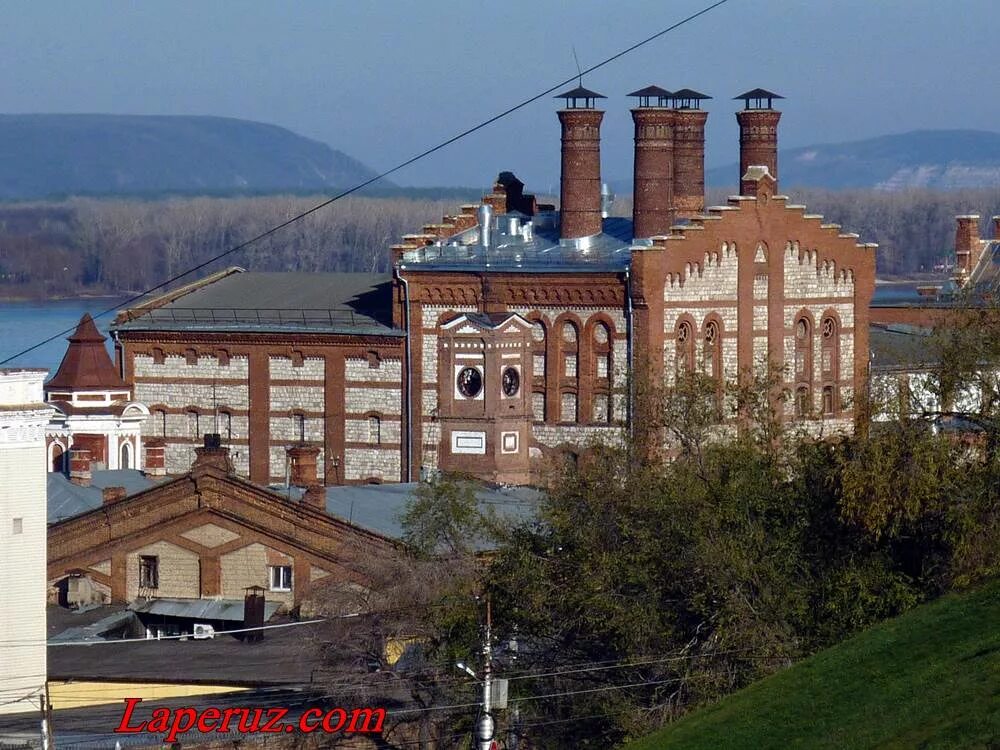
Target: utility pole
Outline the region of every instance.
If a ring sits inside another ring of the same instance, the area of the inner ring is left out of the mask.
[[[482,713],[477,724],[477,750],[490,750],[494,749],[495,722],[492,716],[492,659],[491,600],[487,594],[486,601],[486,614],[483,649],[484,669],[482,708]]]

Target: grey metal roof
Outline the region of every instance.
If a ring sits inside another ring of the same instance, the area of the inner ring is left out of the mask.
[[[51,523],[76,516],[102,506],[102,489],[109,487],[124,487],[128,495],[132,495],[154,486],[155,482],[138,470],[94,470],[92,474],[91,486],[85,487],[71,483],[66,475],[56,472],[50,472],[47,476],[47,521]]]
[[[451,240],[405,252],[402,259],[403,268],[409,267],[442,270],[468,270],[472,268],[488,268],[492,270],[539,273],[552,272],[592,272],[623,271],[630,263],[633,230],[631,218],[611,217],[603,219],[602,234],[580,241],[561,241],[557,227],[534,227],[529,240],[521,234],[510,234],[507,225],[508,214],[497,217],[497,229],[493,233],[493,241],[487,250],[479,242],[478,226],[457,235]]]
[[[155,598],[135,605],[132,609],[137,614],[176,617],[197,620],[244,622],[244,600],[217,599]],[[264,621],[271,618],[281,606],[281,602],[265,601]]]
[[[393,484],[336,486],[326,488],[326,510],[330,514],[355,525],[394,539],[401,539],[403,535],[401,520],[405,509],[415,496],[419,483],[399,483]],[[528,520],[536,516],[541,495],[539,491],[528,487],[509,487],[494,488],[484,487],[475,493],[481,509],[492,509],[500,517],[511,521]],[[294,500],[301,499],[303,492],[302,488],[271,487],[275,491],[285,494]]]
[[[253,331],[334,333],[403,336],[404,331],[392,327],[391,274],[275,272],[240,272],[230,274],[196,289],[167,304],[147,311],[128,321],[112,325],[115,330]]]

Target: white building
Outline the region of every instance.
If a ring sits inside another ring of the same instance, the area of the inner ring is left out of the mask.
[[[67,471],[69,450],[84,451],[94,469],[142,469],[141,425],[149,415],[148,407],[131,400],[132,390],[116,369],[105,347],[106,337],[100,333],[90,315],[86,313],[69,339],[70,344],[57,372],[45,386],[45,400],[55,408],[55,413],[46,431],[49,471]]]
[[[53,409],[43,401],[43,381],[47,371],[36,369],[0,369],[0,572],[5,582],[0,588],[0,707],[0,713],[19,713],[38,709],[46,679],[46,605],[47,583],[46,457],[45,428]]]

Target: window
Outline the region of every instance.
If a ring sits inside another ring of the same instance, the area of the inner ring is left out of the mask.
[[[822,410],[825,415],[830,415],[834,413],[834,391],[833,387],[828,385],[823,387],[822,394]]]
[[[797,380],[812,381],[812,327],[808,318],[802,317],[797,320],[795,327],[795,375]]]
[[[592,422],[600,424],[606,424],[612,422],[611,398],[610,394],[604,393],[595,393],[593,399],[593,409]]]
[[[292,566],[269,566],[270,591],[291,591],[292,587]]]
[[[200,421],[200,416],[198,412],[193,410],[186,412],[187,416],[189,435],[197,440],[201,438]]]
[[[691,372],[694,356],[694,338],[691,323],[687,321],[681,321],[677,328],[676,335],[676,356],[675,360],[676,368],[676,374],[681,375]]]
[[[578,418],[577,411],[577,398],[575,393],[564,392],[561,397],[560,421],[566,423],[576,422]]]
[[[139,557],[139,588],[145,588],[154,589],[158,588],[158,556],[150,556],[144,555]]]
[[[369,435],[369,443],[377,445],[381,443],[381,419],[377,416],[371,416],[368,421]]]
[[[233,438],[232,414],[225,411],[219,412],[219,428],[222,435],[224,435],[227,441],[231,441]]]
[[[611,333],[608,326],[601,322],[594,324],[593,333],[593,360],[595,364],[596,372],[596,380],[601,381],[610,380],[611,376]]]
[[[162,437],[166,437],[167,425],[167,414],[165,410],[154,410],[153,415],[153,422],[152,427],[155,434]]]
[[[798,417],[806,417],[812,412],[811,403],[811,396],[809,388],[805,386],[800,386],[796,389],[795,398],[795,415]]]
[[[705,326],[704,336],[703,363],[705,375],[717,380],[721,380],[721,336],[719,323],[715,320],[709,320]]]
[[[23,518],[17,517],[12,519],[12,534],[19,535],[23,533]]]
[[[293,414],[292,418],[293,424],[293,439],[294,439],[301,443],[306,441],[306,417],[302,414]]]
[[[483,385],[483,380],[482,375],[478,369],[474,367],[465,367],[459,373],[457,379],[457,386],[461,395],[467,398],[475,398],[481,392]]]

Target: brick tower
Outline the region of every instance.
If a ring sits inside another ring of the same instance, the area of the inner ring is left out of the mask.
[[[600,234],[602,230],[600,159],[600,126],[604,113],[594,107],[597,98],[606,98],[581,86],[561,94],[556,97],[565,99],[566,105],[558,114],[562,129],[560,203],[561,227],[560,236],[564,239],[576,239]]]
[[[756,88],[733,98],[744,100],[744,109],[735,114],[740,127],[740,195],[747,195],[753,188],[743,182],[750,166],[765,166],[776,182],[778,178],[777,153],[777,127],[781,113],[772,108],[772,101],[783,97],[767,90]]]
[[[656,86],[651,86],[628,94],[639,98],[639,106],[631,110],[635,129],[633,212],[633,237],[644,238],[667,234],[673,221],[674,137],[675,110],[667,106],[672,93]]]
[[[701,101],[712,98],[691,89],[682,89],[673,93],[674,115],[674,179],[673,183],[674,203],[677,218],[690,218],[704,212],[704,161],[706,112],[700,109]]]

